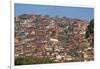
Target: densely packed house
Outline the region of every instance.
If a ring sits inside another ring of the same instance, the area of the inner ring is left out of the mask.
[[[15,58],[20,57],[30,56],[37,57],[48,57],[56,62],[64,62],[77,60],[80,61],[84,61],[93,60],[93,47],[92,47],[90,42],[88,42],[92,40],[90,38],[89,40],[85,38],[85,34],[87,29],[88,23],[88,22],[83,20],[77,19],[72,19],[65,17],[52,17],[47,15],[45,16],[35,14],[29,15],[31,14],[22,14],[24,15],[16,16],[15,19],[15,51]]]

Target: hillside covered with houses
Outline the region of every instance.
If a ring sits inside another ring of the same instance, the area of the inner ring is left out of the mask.
[[[48,15],[42,16],[44,15],[30,14],[22,14],[24,15],[17,16],[13,19],[15,19],[15,27],[14,25],[15,34],[14,36],[15,40],[14,44],[15,50],[15,65],[32,64],[52,63],[72,62],[77,61],[89,61],[94,60],[94,47],[93,42],[94,36],[91,36],[91,32],[89,35],[88,33],[88,37],[86,37],[86,33],[88,30],[89,23],[87,21],[79,19],[73,19],[65,17],[57,17],[59,16],[53,17]]]

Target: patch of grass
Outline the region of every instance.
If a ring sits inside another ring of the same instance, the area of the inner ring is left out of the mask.
[[[36,64],[44,64],[51,63],[55,63],[55,62],[47,57],[17,57],[19,58],[15,58],[15,65],[23,65]]]

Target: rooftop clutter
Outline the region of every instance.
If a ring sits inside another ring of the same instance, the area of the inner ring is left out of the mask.
[[[77,19],[72,19],[64,17],[60,18],[61,17],[54,17],[31,14],[33,15],[25,14],[23,14],[23,15],[16,17],[15,18],[15,58],[20,57],[28,56],[39,57],[48,57],[54,61],[57,62],[77,61],[93,60],[93,49],[88,41],[85,37],[85,35],[87,28],[88,24],[87,21],[85,21]]]

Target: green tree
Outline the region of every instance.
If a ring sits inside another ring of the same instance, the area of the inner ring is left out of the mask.
[[[90,35],[93,36],[94,34],[94,19],[92,19],[89,24],[86,32],[86,37],[87,39]]]

